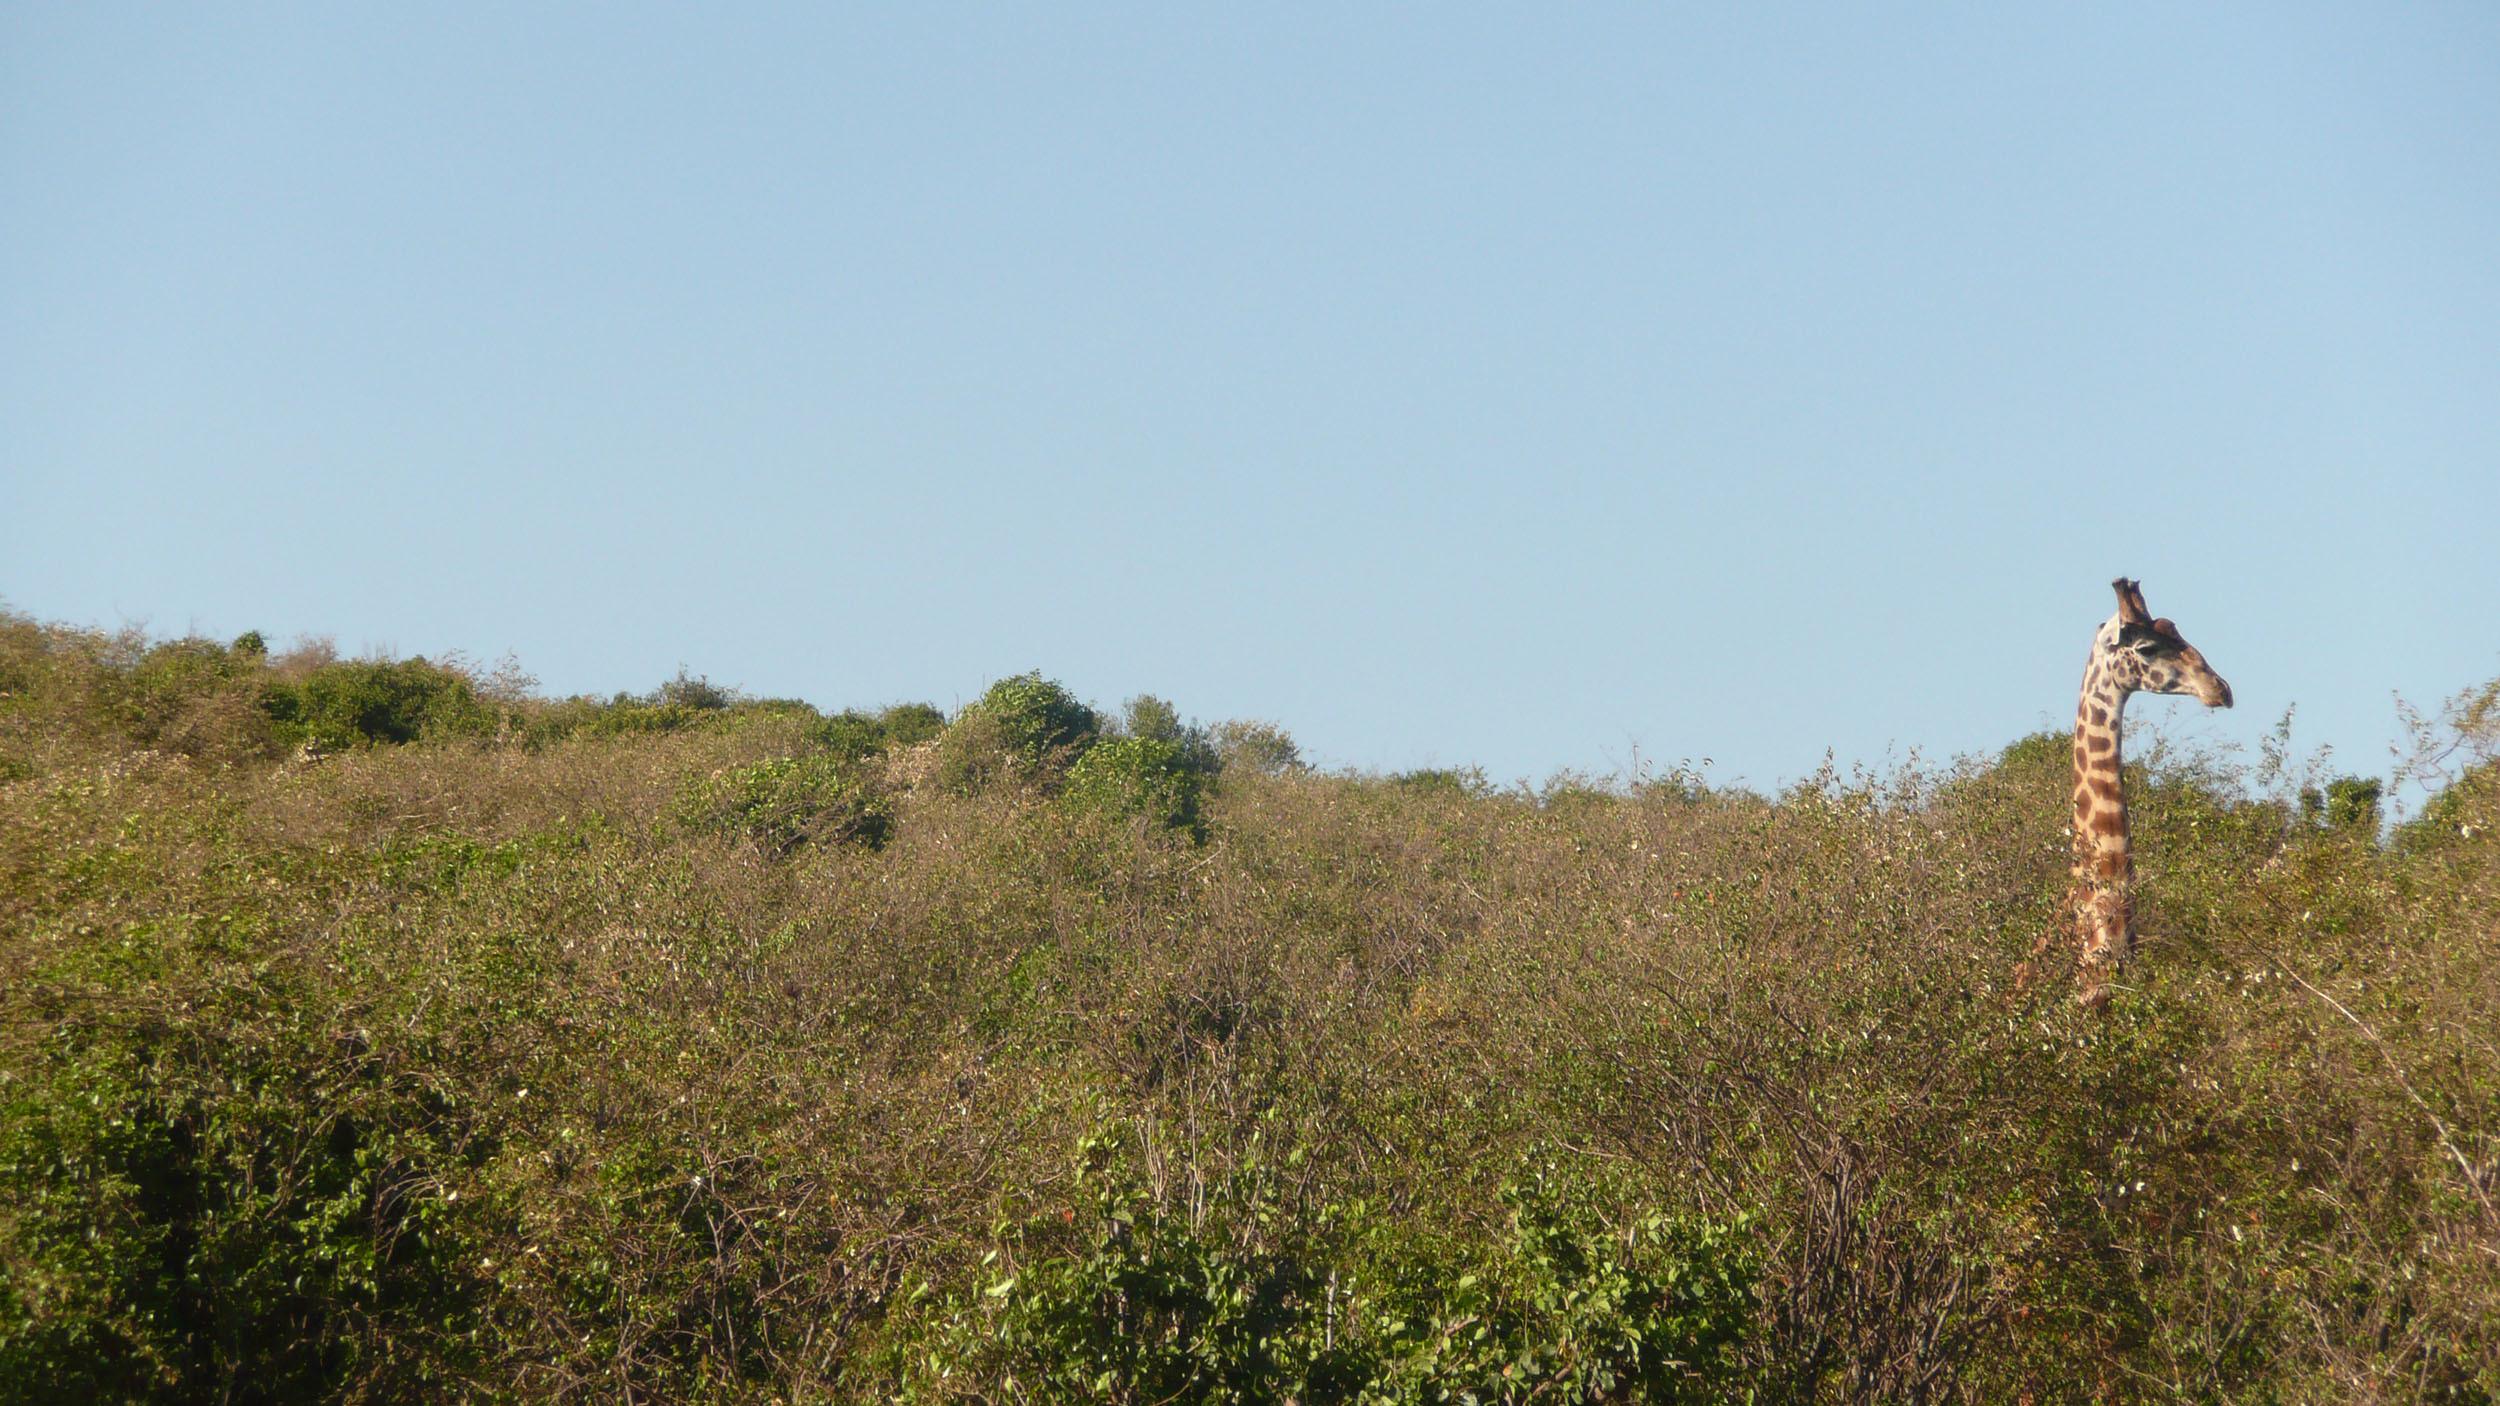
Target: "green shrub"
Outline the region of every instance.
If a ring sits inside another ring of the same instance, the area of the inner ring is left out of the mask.
[[[723,848],[841,831],[849,792],[919,768],[845,762],[799,705],[488,701],[523,715],[689,720],[544,748],[376,747],[343,767],[196,766],[162,725],[320,672],[310,652],[258,667],[192,644],[157,657],[138,639],[1,618],[0,1057],[0,1401],[796,1401],[1266,1399],[1341,1401],[2445,1401],[2500,1399],[2492,1166],[2500,1141],[2500,702],[2468,694],[2395,775],[2429,800],[2395,838],[2301,822],[2296,789],[2254,798],[2224,767],[2143,744],[2130,768],[2141,945],[2108,1012],[2077,1010],[2062,911],[2071,848],[2067,740],[2056,733],[1950,767],[1818,776],[1775,800],[1681,782],[1523,792],[1309,774],[1203,790],[1204,847],[1026,799],[917,791],[882,849],[748,863]],[[1131,1135],[1070,1176],[1081,1131],[1109,1124]]]
[[[675,704],[661,703],[640,695],[621,693],[604,702],[590,697],[563,700],[538,709],[525,727],[525,737],[533,744],[549,743],[565,737],[613,738],[666,735],[706,725],[720,717],[716,712]]]
[[[888,803],[844,757],[820,754],[774,759],[720,771],[688,787],[679,798],[675,815],[689,830],[736,835],[779,857],[807,844],[854,843],[874,848],[885,843],[893,822]]]
[[[1155,1205],[1131,1176],[1095,1174],[1090,1202],[1037,1220],[989,1252],[979,1289],[961,1295],[920,1348],[905,1399],[932,1400],[993,1383],[1020,1385],[1026,1399],[1042,1401],[1257,1403],[1304,1399],[1318,1350],[1310,1321],[1315,1278],[1291,1253],[1233,1242],[1218,1226],[1197,1227]],[[1017,1241],[1037,1241],[1029,1257],[1014,1254]]]
[[[978,700],[967,706],[941,737],[937,779],[950,792],[967,795],[1010,780],[1053,785],[1101,734],[1101,718],[1058,684],[1035,671],[996,681]]]
[[[1639,1211],[1614,1224],[1586,1183],[1547,1162],[1501,1186],[1506,1231],[1488,1246],[1458,1246],[1437,1232],[1379,1220],[1374,1208],[1337,1202],[1297,1217],[1277,1200],[1279,1179],[1254,1163],[1224,1180],[1194,1209],[1164,1205],[1118,1167],[1089,1174],[1090,1202],[1034,1221],[990,1251],[981,1287],[958,1298],[922,1352],[909,1395],[927,1399],[998,1383],[1026,1400],[1254,1403],[1636,1401],[1720,1401],[1737,1394],[1755,1276],[1747,1229]]]
[[[1212,735],[1206,728],[1184,723],[1172,704],[1154,695],[1140,695],[1129,700],[1124,709],[1122,732],[1124,736],[1167,743],[1177,748],[1182,765],[1203,776],[1212,777],[1222,769],[1222,758]]]
[[[1122,729],[1126,735],[1176,743],[1182,742],[1189,731],[1172,704],[1156,695],[1144,694],[1130,698],[1123,708]]]
[[[1005,724],[989,714],[967,709],[948,725],[936,742],[935,780],[948,793],[958,796],[977,795],[1009,783],[1020,783],[1037,779],[1033,768],[1012,746]]]
[[[1133,818],[1161,828],[1185,830],[1195,838],[1205,838],[1201,808],[1203,773],[1191,765],[1189,754],[1176,742],[1136,737],[1120,737],[1096,743],[1069,770],[1062,795],[1063,801],[1075,808],[1118,818]]]
[[[897,704],[873,713],[851,709],[821,719],[809,728],[810,740],[845,758],[861,759],[892,748],[913,746],[939,734],[945,726],[943,714],[928,704]]]
[[[831,722],[804,700],[749,697],[683,670],[648,693],[619,692],[606,699],[578,697],[525,706],[519,710],[521,736],[535,748],[569,737],[604,738],[663,735],[710,728],[736,729],[771,720],[789,720],[814,729]]]
[[[2393,842],[2409,852],[2426,852],[2500,834],[2500,762],[2485,762],[2430,795],[2419,815],[2396,829]]]
[[[662,684],[651,697],[650,701],[662,706],[705,712],[727,709],[739,700],[735,691],[713,683],[706,677],[690,674],[681,666],[676,675]]]
[[[261,702],[283,745],[309,742],[330,749],[401,743],[427,738],[491,736],[500,720],[495,710],[480,699],[467,675],[417,657],[394,662],[367,661],[335,662],[317,667],[297,682],[271,684]]]
[[[1532,1164],[1499,1188],[1505,1232],[1484,1250],[1394,1255],[1371,1300],[1357,1296],[1351,1334],[1367,1358],[1366,1400],[1715,1402],[1739,1397],[1756,1270],[1749,1219],[1723,1224],[1644,1209],[1610,1217],[1594,1185],[1553,1159],[1530,1158]]]
[[[2301,819],[2314,828],[2359,832],[2374,836],[2378,833],[2383,782],[2375,778],[2347,776],[2331,780],[2323,790],[2313,787],[2304,789],[2299,796]]]
[[[924,703],[903,703],[889,706],[878,713],[877,718],[887,745],[897,747],[913,746],[937,737],[944,729],[946,722],[944,713],[932,705]]]
[[[0,1100],[0,1273],[0,1402],[290,1400],[431,1395],[464,1370],[480,1323],[465,1213],[437,1196],[441,1177],[464,1166],[462,1118],[421,1079],[393,1071],[353,1034],[287,1028],[282,1012],[295,995],[266,983],[215,1003],[216,1040],[193,1040],[137,1022],[109,1021],[62,1033],[16,1069]]]
[[[256,706],[263,684],[262,657],[198,638],[166,641],[146,649],[123,671],[107,676],[108,686],[117,696],[120,729],[138,744],[207,759],[232,760],[267,751],[273,744],[273,731]]]
[[[848,760],[858,760],[874,755],[885,747],[887,740],[885,729],[874,715],[854,710],[848,710],[822,719],[808,729],[809,740],[833,754]]]
[[[1004,743],[1037,764],[1059,757],[1074,757],[1101,734],[1101,720],[1094,710],[1074,698],[1064,687],[1034,671],[997,681],[969,709],[997,721]]]
[[[1266,776],[1288,775],[1306,769],[1297,744],[1286,730],[1276,724],[1252,720],[1232,720],[1217,725],[1213,732],[1213,742],[1221,769]]]
[[[1422,793],[1468,798],[1480,798],[1492,795],[1494,788],[1480,767],[1462,768],[1425,768],[1406,771],[1390,777],[1391,784],[1401,789]]]
[[[2003,748],[1998,759],[1998,766],[2023,771],[2044,770],[2051,773],[2063,773],[2071,770],[2074,737],[2068,732],[2045,730],[2025,735]]]

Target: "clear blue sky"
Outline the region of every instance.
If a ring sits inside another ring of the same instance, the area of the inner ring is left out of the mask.
[[[1321,761],[1376,767],[1481,763],[1498,779],[1709,755],[1717,776],[1769,787],[1839,757],[1974,751],[2068,719],[2089,636],[2123,571],[2233,680],[2237,713],[2138,703],[2188,737],[2250,741],[2297,701],[2301,740],[2382,770],[2395,690],[2426,700],[2500,673],[2500,6],[1493,7],[211,7],[15,4],[0,10],[0,600],[48,620],[337,638],[342,648],[517,655],[554,693],[650,687],[677,669],[827,705],[967,700],[997,675],[1038,667],[1100,703],[1156,691],[1193,716],[1278,719]]]

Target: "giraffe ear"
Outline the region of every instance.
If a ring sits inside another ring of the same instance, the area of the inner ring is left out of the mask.
[[[2139,583],[2122,577],[2112,582],[2118,601],[2120,618],[2128,624],[2150,624],[2150,618],[2141,596]]]

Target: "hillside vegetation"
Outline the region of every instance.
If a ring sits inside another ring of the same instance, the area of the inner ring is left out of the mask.
[[[649,695],[554,701],[466,666],[87,632],[0,616],[0,1402],[528,1401],[645,1402],[2493,1401],[2500,1375],[2500,685],[2457,699],[2419,738],[2445,783],[2412,824],[2382,828],[2366,784],[2270,796],[2214,758],[2160,757],[2132,779],[2145,947],[2103,1020],[2075,1010],[2067,946],[2041,951],[2066,880],[2064,739],[2023,739],[1996,759],[1874,777],[1827,775],[1773,799],[1669,777],[1499,790],[1470,773],[1318,775],[1273,725],[1192,726],[1151,697],[1110,718],[1028,673],[949,718],[923,705],[833,714],[677,678]]]

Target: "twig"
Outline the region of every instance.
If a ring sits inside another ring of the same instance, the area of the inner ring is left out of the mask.
[[[2355,1026],[2379,1054],[2394,1076],[2399,1087],[2432,1124],[2443,1147],[2460,1168],[2467,1186],[2480,1204],[2486,1218],[2500,1225],[2500,1214],[2481,1185],[2481,1179],[2471,1162],[2453,1140],[2448,1126],[2418,1093],[2374,1029],[2339,1001],[2313,984],[2288,964],[2277,964],[2280,970]]]

